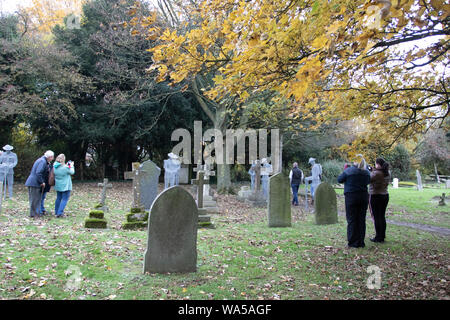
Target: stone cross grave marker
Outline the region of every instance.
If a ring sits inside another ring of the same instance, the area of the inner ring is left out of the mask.
[[[106,207],[106,197],[107,189],[111,189],[112,188],[112,184],[110,183],[108,183],[108,179],[106,177],[103,181],[103,183],[98,183],[98,187],[102,187],[101,195],[100,200],[100,204],[103,209],[107,208]]]
[[[209,178],[205,178],[204,173],[205,172],[200,170],[198,171],[197,172],[197,179],[192,179],[191,181],[193,185],[197,185],[197,203],[199,209],[203,208],[203,186],[205,183],[209,183]]]
[[[269,188],[268,211],[268,227],[291,227],[291,212],[290,193],[290,189],[289,178],[281,172],[269,178]]]
[[[133,199],[132,208],[140,208],[142,207],[140,201],[140,181],[139,176],[141,171],[139,169],[140,164],[139,162],[135,162],[133,163],[132,164],[132,171],[126,172],[124,174],[124,178],[128,180],[132,179],[133,181],[133,186],[132,184],[133,192]]]
[[[157,196],[151,207],[148,225],[148,233],[147,248],[145,253],[143,271],[151,273],[179,273],[196,272],[197,266],[197,234],[198,212],[197,206],[194,199],[190,193],[180,186],[175,186],[165,190]]]

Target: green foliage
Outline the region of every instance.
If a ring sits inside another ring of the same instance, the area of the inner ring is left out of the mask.
[[[250,178],[250,174],[249,176],[248,171],[245,166],[246,165],[236,164],[232,166],[231,167],[231,177],[232,181],[248,181]]]
[[[392,151],[385,155],[385,159],[389,162],[391,173],[393,178],[397,178],[401,180],[408,180],[410,177],[410,172],[411,158],[409,153],[403,145],[399,144]]]
[[[343,171],[343,167],[344,169],[345,162],[340,161],[336,160],[328,160],[322,163],[321,162],[323,174],[322,177],[322,181],[327,182],[331,184],[336,184],[337,182],[337,178]]]
[[[29,126],[25,126],[23,123],[12,129],[11,140],[9,143],[14,147],[13,153],[14,151],[17,155],[18,159],[18,165],[14,169],[14,178],[19,181],[25,181],[27,178],[34,163],[37,159],[43,155],[46,150],[42,147],[39,147],[36,142],[37,138],[36,135],[31,132]]]

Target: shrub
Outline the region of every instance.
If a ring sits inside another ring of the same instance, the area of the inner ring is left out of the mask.
[[[322,181],[327,182],[331,184],[336,184],[337,182],[337,178],[343,171],[343,167],[344,169],[345,162],[334,160],[329,160],[322,163],[321,162],[322,168]]]

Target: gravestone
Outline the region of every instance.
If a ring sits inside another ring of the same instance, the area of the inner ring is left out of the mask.
[[[290,189],[289,178],[281,172],[269,178],[269,189],[268,212],[268,227],[291,227],[291,214],[290,193]]]
[[[251,188],[250,186],[242,186],[239,192],[238,193],[237,199],[241,201],[245,201],[250,195],[252,193]]]
[[[139,176],[140,172],[139,171],[140,164],[139,162],[136,162],[132,163],[132,171],[126,172],[124,174],[124,178],[127,179],[131,179],[133,180],[132,187],[133,193],[133,197],[132,208],[141,208],[142,206],[140,202],[140,188],[139,183],[140,181]]]
[[[245,202],[250,204],[256,207],[266,207],[267,205],[267,199],[265,198],[263,193],[261,189],[261,164],[259,160],[256,160],[254,169],[255,173],[255,184],[251,194],[249,196],[245,201]]]
[[[398,189],[399,187],[399,180],[398,178],[394,178],[393,181],[393,187],[394,189]]]
[[[316,189],[314,196],[315,220],[317,225],[333,224],[338,222],[337,205],[337,196],[335,191],[329,183],[323,182]]]
[[[210,228],[214,228],[214,226],[212,222],[211,221],[211,217],[208,213],[208,209],[203,207],[203,186],[204,184],[209,182],[209,179],[204,178],[204,172],[198,169],[197,174],[197,179],[192,179],[192,183],[193,185],[197,185],[197,195],[198,217],[198,225],[199,227]]]
[[[450,179],[447,179],[446,182],[446,188],[449,189],[450,187]]]
[[[178,186],[174,186],[165,190],[157,196],[151,207],[148,225],[148,235],[147,248],[144,258],[144,267],[142,271],[152,273],[161,273],[174,272],[179,273],[196,272],[197,256],[197,230],[198,212],[196,203],[190,193],[183,188]]]
[[[101,195],[100,196],[100,200],[99,204],[95,206],[95,208],[103,211],[106,212],[108,211],[108,207],[106,205],[106,197],[107,189],[111,189],[112,188],[112,184],[108,183],[108,179],[106,177],[103,181],[103,183],[98,183],[98,187],[102,187]]]
[[[155,163],[148,159],[139,166],[139,172],[142,172],[139,176],[140,198],[140,202],[142,206],[145,210],[149,210],[154,200],[158,194],[158,186],[159,178],[161,170]]]
[[[179,183],[182,184],[189,184],[189,166],[187,165],[182,164],[180,169],[179,172]]]
[[[424,190],[423,189],[422,181],[421,176],[419,170],[416,170],[417,184],[417,189],[420,191]]]
[[[124,175],[125,179],[133,179],[133,201],[130,210],[126,215],[126,222],[122,226],[122,228],[128,230],[144,228],[148,225],[148,211],[146,212],[143,205],[141,201],[141,180],[142,176],[146,173],[144,169],[139,162],[134,162],[136,163],[132,163],[132,172],[125,172]]]

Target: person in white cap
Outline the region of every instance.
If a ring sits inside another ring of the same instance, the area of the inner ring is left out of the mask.
[[[309,158],[308,162],[311,166],[311,176],[305,178],[305,183],[310,183],[311,185],[311,190],[312,204],[314,201],[314,193],[318,186],[321,182],[322,169],[321,165],[315,162],[317,160],[314,158]]]
[[[164,160],[164,165],[165,173],[164,177],[165,185],[165,189],[169,187],[174,186],[179,184],[179,172],[181,168],[181,163],[178,159],[180,158],[177,155],[172,152],[168,154],[169,158],[170,159]]]
[[[6,172],[3,172],[4,176],[0,173],[1,184],[2,183],[7,183],[8,187],[9,198],[13,197],[14,172],[13,168],[17,165],[18,161],[17,155],[13,152],[12,151],[14,148],[8,144],[3,147],[4,152],[0,155],[0,164],[6,165],[7,167]]]

